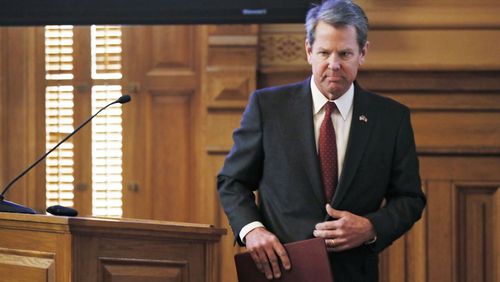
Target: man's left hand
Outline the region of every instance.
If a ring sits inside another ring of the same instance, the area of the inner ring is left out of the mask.
[[[326,206],[326,211],[334,220],[322,222],[317,224],[313,233],[315,237],[324,238],[328,249],[335,251],[342,251],[357,247],[371,240],[376,236],[374,228],[370,221],[367,218],[356,215],[346,211],[334,210],[328,203]]]

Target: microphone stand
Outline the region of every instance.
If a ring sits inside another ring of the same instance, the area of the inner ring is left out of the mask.
[[[114,104],[119,103],[123,104],[129,102],[131,99],[129,95],[123,95],[115,101],[109,104],[102,108],[97,112],[77,127],[74,131],[69,134],[54,147],[41,156],[33,163],[16,177],[7,184],[0,195],[0,212],[24,213],[29,214],[36,214],[37,212],[31,208],[27,207],[5,200],[5,194],[14,183],[40,162],[46,158],[50,153],[56,149],[63,143],[77,132],[91,120],[102,111],[108,107]]]

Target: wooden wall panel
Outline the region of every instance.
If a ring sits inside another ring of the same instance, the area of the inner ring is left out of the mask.
[[[254,68],[256,62],[257,50],[253,47],[238,46],[236,47],[228,48],[224,46],[219,46],[215,45],[210,47],[210,55],[207,59],[207,67],[210,68],[216,69],[219,67],[235,67],[239,68],[242,66],[251,66]]]
[[[482,0],[478,1],[462,0],[458,1],[448,0],[440,0],[436,1],[428,0],[409,0],[405,1],[389,0],[361,0],[357,1],[365,10],[370,20],[370,25],[372,29],[385,28],[397,29],[401,28],[410,29],[463,29],[486,28],[496,28],[500,27],[500,20],[497,15],[499,10],[498,2],[494,0]]]
[[[415,224],[410,231],[397,240],[387,249],[380,254],[380,281],[426,281],[428,257],[427,240],[427,221],[428,213],[425,209],[421,220],[416,223]],[[423,186],[424,193],[427,193],[425,182]]]
[[[11,222],[10,225],[4,220],[2,228],[0,228],[0,238],[2,238],[2,246],[0,249],[0,260],[3,264],[3,268],[22,270],[26,270],[27,279],[19,281],[47,281],[67,280],[71,272],[69,268],[72,260],[70,256],[71,241],[68,234],[64,234],[64,231],[58,230],[40,231],[46,226],[42,224],[32,223],[21,226]],[[21,245],[26,249],[18,249]],[[18,281],[20,280],[6,280],[9,281]],[[18,277],[19,273],[13,277]],[[34,278],[34,280],[29,279]]]
[[[458,281],[459,277],[466,279],[499,279],[498,255],[481,256],[481,244],[488,246],[498,254],[498,243],[490,238],[498,238],[498,190],[500,163],[500,127],[498,122],[500,109],[500,62],[496,52],[500,36],[500,8],[496,0],[460,1],[445,0],[403,1],[387,0],[360,2],[366,9],[372,29],[369,36],[371,44],[366,63],[359,75],[359,81],[366,88],[399,100],[410,107],[420,157],[422,178],[429,201],[423,219],[407,234],[381,255],[382,281]],[[123,89],[132,95],[132,102],[124,108],[124,216],[129,217],[195,221],[215,224],[228,228],[227,221],[217,200],[215,178],[232,143],[231,133],[237,127],[250,93],[256,88],[298,81],[309,77],[311,70],[305,60],[303,24],[290,25],[130,26],[123,26]],[[44,150],[43,114],[43,87],[36,73],[42,73],[43,44],[37,43],[40,29],[0,28],[0,114],[2,121],[0,136],[0,180],[6,181]],[[34,207],[43,207],[45,190],[36,188],[45,183],[42,165],[18,186],[9,197]],[[217,271],[211,275],[214,281],[230,282],[236,280],[232,257],[237,251],[230,231],[214,254]],[[465,262],[459,240],[465,240],[465,251],[477,257],[474,267],[483,271],[458,272]],[[469,203],[494,219],[491,230],[484,227],[488,219],[469,207]],[[482,222],[478,225],[471,225],[470,217]]]
[[[185,261],[148,260],[125,259],[99,258],[98,279],[99,282],[120,282],[133,281],[156,282],[180,282],[189,281],[188,263]]]
[[[427,112],[417,111],[412,114],[412,122],[414,129],[417,133],[416,142],[420,147],[443,148],[451,149],[462,148],[500,148],[500,111],[494,112],[475,112],[456,111],[452,112],[438,111]]]
[[[234,255],[244,249],[234,244],[234,236],[230,227],[226,216],[215,193],[214,194],[216,197],[213,202],[216,204],[215,209],[216,219],[214,223],[219,226],[228,230],[227,235],[222,238],[217,251],[217,267],[218,272],[215,281],[236,281],[236,270],[234,266]],[[215,187],[216,183],[215,175],[220,171],[224,161],[226,152],[211,153],[208,160],[211,164],[210,168],[207,172],[208,180],[214,189],[210,191],[216,191]]]
[[[496,208],[498,199],[499,179],[497,172],[500,167],[500,158],[468,157],[456,157],[422,157],[422,177],[428,179],[428,188],[426,192],[428,198],[427,215],[424,219],[428,227],[427,238],[427,281],[494,281],[498,260],[495,256],[498,251],[497,240],[492,238],[498,237],[498,218],[499,214]],[[473,263],[468,259],[474,259]]]
[[[417,93],[408,92],[388,93],[385,95],[399,101],[415,110],[432,111],[454,111],[460,113],[461,110],[469,113],[481,111],[485,112],[500,111],[500,93],[496,92],[464,92],[452,91],[449,93],[442,93],[438,92],[430,93],[425,92]]]
[[[458,274],[457,272],[458,281],[495,281],[495,271],[498,267],[498,262],[495,257],[498,250],[494,248],[499,235],[495,229],[495,224],[498,224],[499,216],[495,208],[497,196],[500,192],[500,183],[494,184],[465,183],[454,186],[456,206],[455,215],[457,219],[457,249],[458,259],[457,266]]]
[[[451,183],[448,181],[434,181],[428,183],[427,195],[428,203],[426,208],[427,212],[428,239],[429,241],[427,246],[428,250],[427,263],[427,281],[454,281],[455,276],[453,272],[454,259],[455,257],[453,245],[453,232],[452,201],[452,196]]]
[[[439,152],[435,154],[421,154],[420,159],[420,173],[422,178],[433,182],[438,181],[471,181],[475,180],[489,182],[497,182],[500,177],[498,170],[500,167],[500,157],[493,154],[486,154],[484,155],[464,152],[463,155],[459,154],[446,154],[440,155]],[[445,197],[445,201],[451,201],[451,198]],[[430,194],[431,187],[429,187],[428,189]]]
[[[161,70],[166,71],[184,69],[190,71],[194,71],[195,64],[197,56],[196,57],[194,45],[195,43],[194,32],[194,28],[189,26],[163,26],[161,27],[153,27],[152,30],[152,58],[153,68],[157,71]]]
[[[76,128],[90,116],[92,112],[92,87],[95,83],[92,79],[91,56],[91,28],[88,26],[75,26],[73,29],[73,39],[77,44],[78,47],[74,46],[73,53],[73,74],[74,76],[72,84],[74,85],[73,96],[73,103],[75,106],[73,109],[73,127]],[[73,169],[73,184],[74,190],[73,207],[77,210],[80,216],[91,216],[93,208],[91,204],[93,200],[92,177],[92,143],[88,141],[92,139],[92,126],[89,124],[83,128],[71,138],[73,145],[73,160],[74,164]],[[48,81],[47,84],[54,84],[59,85],[59,81]]]
[[[211,256],[211,249],[205,246],[199,240],[181,232],[172,231],[170,238],[150,234],[150,236],[143,234],[138,230],[133,229],[113,231],[117,234],[110,234],[110,229],[106,227],[102,230],[83,230],[89,234],[80,234],[75,241],[75,255],[79,257],[77,269],[81,270],[96,269],[82,275],[77,281],[208,281],[212,282],[209,276],[209,264],[205,264],[206,258]],[[101,234],[97,236],[92,232],[96,232]]]
[[[207,76],[209,82],[207,94],[208,104],[209,109],[219,109],[244,108],[250,94],[255,88],[256,81],[255,80],[255,69],[231,69],[225,70],[210,71]]]
[[[151,150],[148,151],[150,163],[149,177],[150,181],[149,186],[153,188],[151,197],[153,218],[157,219],[166,220],[189,221],[189,213],[186,212],[186,208],[189,207],[189,196],[191,192],[189,188],[190,166],[190,143],[185,141],[190,140],[190,130],[191,126],[190,117],[190,95],[171,96],[165,95],[152,95],[151,108],[150,116],[146,116],[151,122],[150,146]],[[162,157],[154,157],[158,154],[166,154]]]
[[[165,220],[191,221],[190,199],[192,194],[191,181],[195,173],[191,168],[193,158],[192,153],[193,120],[192,99],[197,95],[198,85],[196,73],[197,64],[195,26],[149,26],[147,27],[128,27],[123,29],[123,65],[124,75],[123,79],[124,89],[132,93],[132,104],[124,109],[124,180],[125,184],[124,195],[124,215],[128,217],[149,218]]]
[[[217,252],[217,272],[214,277],[215,281],[235,281],[236,277],[233,256],[242,249],[234,245],[234,238],[216,194],[216,176],[222,166],[224,159],[232,144],[231,134],[234,129],[239,126],[240,117],[250,95],[256,89],[257,61],[257,36],[258,30],[256,25],[239,25],[233,26],[221,25],[219,26],[209,26],[207,33],[207,61],[204,80],[205,88],[203,104],[203,108],[206,112],[204,123],[206,127],[206,141],[204,145],[207,164],[205,174],[205,186],[213,195],[208,197],[209,201],[205,203],[214,206],[210,209],[215,213],[213,218],[216,225],[228,229],[228,236],[223,237]]]
[[[0,271],[3,275],[1,280],[5,282],[56,282],[55,269],[55,254],[51,253],[45,253],[29,251],[18,251],[14,252],[0,247]]]
[[[458,69],[467,70],[476,70],[479,64],[482,70],[498,70],[500,66],[500,58],[495,55],[500,39],[500,30],[466,30],[458,29],[456,30],[374,30],[369,33],[370,46],[366,63],[363,68],[369,70],[406,70],[410,69],[431,70],[454,70]]]
[[[15,177],[45,151],[45,143],[38,140],[45,140],[44,120],[44,107],[43,60],[38,59],[43,57],[43,41],[40,28],[2,27],[0,33],[2,64],[2,71],[0,71],[2,85],[0,89],[2,97],[2,143],[3,149],[1,171],[2,169],[2,183],[6,184]],[[45,206],[45,189],[38,189],[39,186],[43,187],[45,183],[45,168],[43,162],[22,179],[18,181],[6,195],[9,200],[43,211]]]
[[[144,118],[149,110],[150,104],[146,96],[142,95],[132,94],[132,101],[128,107],[123,107],[123,203],[123,216],[131,218],[151,218],[151,211],[150,192],[146,184],[146,177],[145,173],[149,168],[149,163],[145,160],[146,152],[150,149],[146,133],[147,129],[151,130],[147,122]]]
[[[405,261],[400,259],[406,256],[405,251],[405,242],[404,238],[400,238],[393,243],[390,248],[381,253],[380,258],[380,267],[379,272],[380,281],[393,282],[400,281],[404,281],[406,277]]]
[[[210,152],[215,151],[221,151],[228,152],[232,145],[232,134],[235,129],[239,127],[239,125],[242,113],[242,110],[238,111],[224,111],[212,112],[208,115],[207,120],[207,148]]]
[[[7,120],[8,109],[7,106],[8,91],[6,83],[8,77],[7,62],[7,48],[6,44],[7,28],[0,28],[0,119],[3,121]],[[0,128],[0,161],[3,165],[0,165],[0,183],[4,183],[9,180],[7,180],[7,166],[8,162],[7,157],[7,127],[4,122]]]
[[[415,94],[423,94],[434,93],[442,95],[449,94],[456,94],[460,93],[465,94],[469,93],[498,94],[500,88],[499,71],[478,70],[474,71],[455,70],[445,71],[430,70],[426,71],[422,70],[406,71],[388,71],[382,70],[372,71],[361,69],[358,77],[364,87],[370,90],[386,94],[395,93],[401,93],[405,91],[412,92]],[[432,107],[440,107],[438,103]]]
[[[427,241],[427,235],[428,229],[426,224],[428,216],[428,211],[424,210],[422,217],[423,219],[417,222],[405,236],[406,257],[405,261],[406,281],[413,282],[426,281],[427,271],[427,265],[428,251],[426,247]],[[425,194],[427,192],[427,187],[425,184],[423,188]]]
[[[28,103],[30,94],[27,89],[29,80],[28,73],[25,72],[30,63],[26,59],[25,55],[29,54],[29,45],[24,48],[18,48],[29,36],[30,31],[21,29],[9,28],[7,36],[8,55],[18,59],[17,64],[8,64],[8,68],[9,78],[7,82],[8,91],[15,94],[8,96],[7,104],[10,109],[20,109],[18,113],[10,112],[7,118],[9,125],[7,137],[9,149],[8,162],[10,166],[7,173],[9,180],[18,174],[28,164],[29,160],[28,152],[30,145],[28,140],[30,132],[28,116],[29,107]],[[28,179],[24,178],[19,180],[16,185],[18,189],[13,189],[7,194],[10,200],[20,203],[25,202],[28,198]],[[26,146],[11,146],[19,142]],[[21,80],[13,79],[17,77]]]

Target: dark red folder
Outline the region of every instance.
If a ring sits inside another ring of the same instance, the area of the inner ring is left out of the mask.
[[[290,282],[333,282],[332,274],[324,239],[320,238],[315,238],[307,240],[290,243],[284,245],[287,251],[292,265],[291,270],[287,271],[283,268],[280,261],[281,274],[281,278],[271,281]],[[237,272],[239,282],[268,282],[264,274],[259,271],[249,253],[247,252],[234,255]]]

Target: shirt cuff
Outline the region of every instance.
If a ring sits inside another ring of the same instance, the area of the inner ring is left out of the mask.
[[[364,244],[366,245],[370,245],[376,242],[377,238],[376,234],[371,240],[365,242]]]
[[[260,227],[264,227],[264,226],[261,222],[257,221],[254,221],[244,226],[240,231],[239,236],[241,241],[245,244],[245,236],[251,231],[256,228]]]

